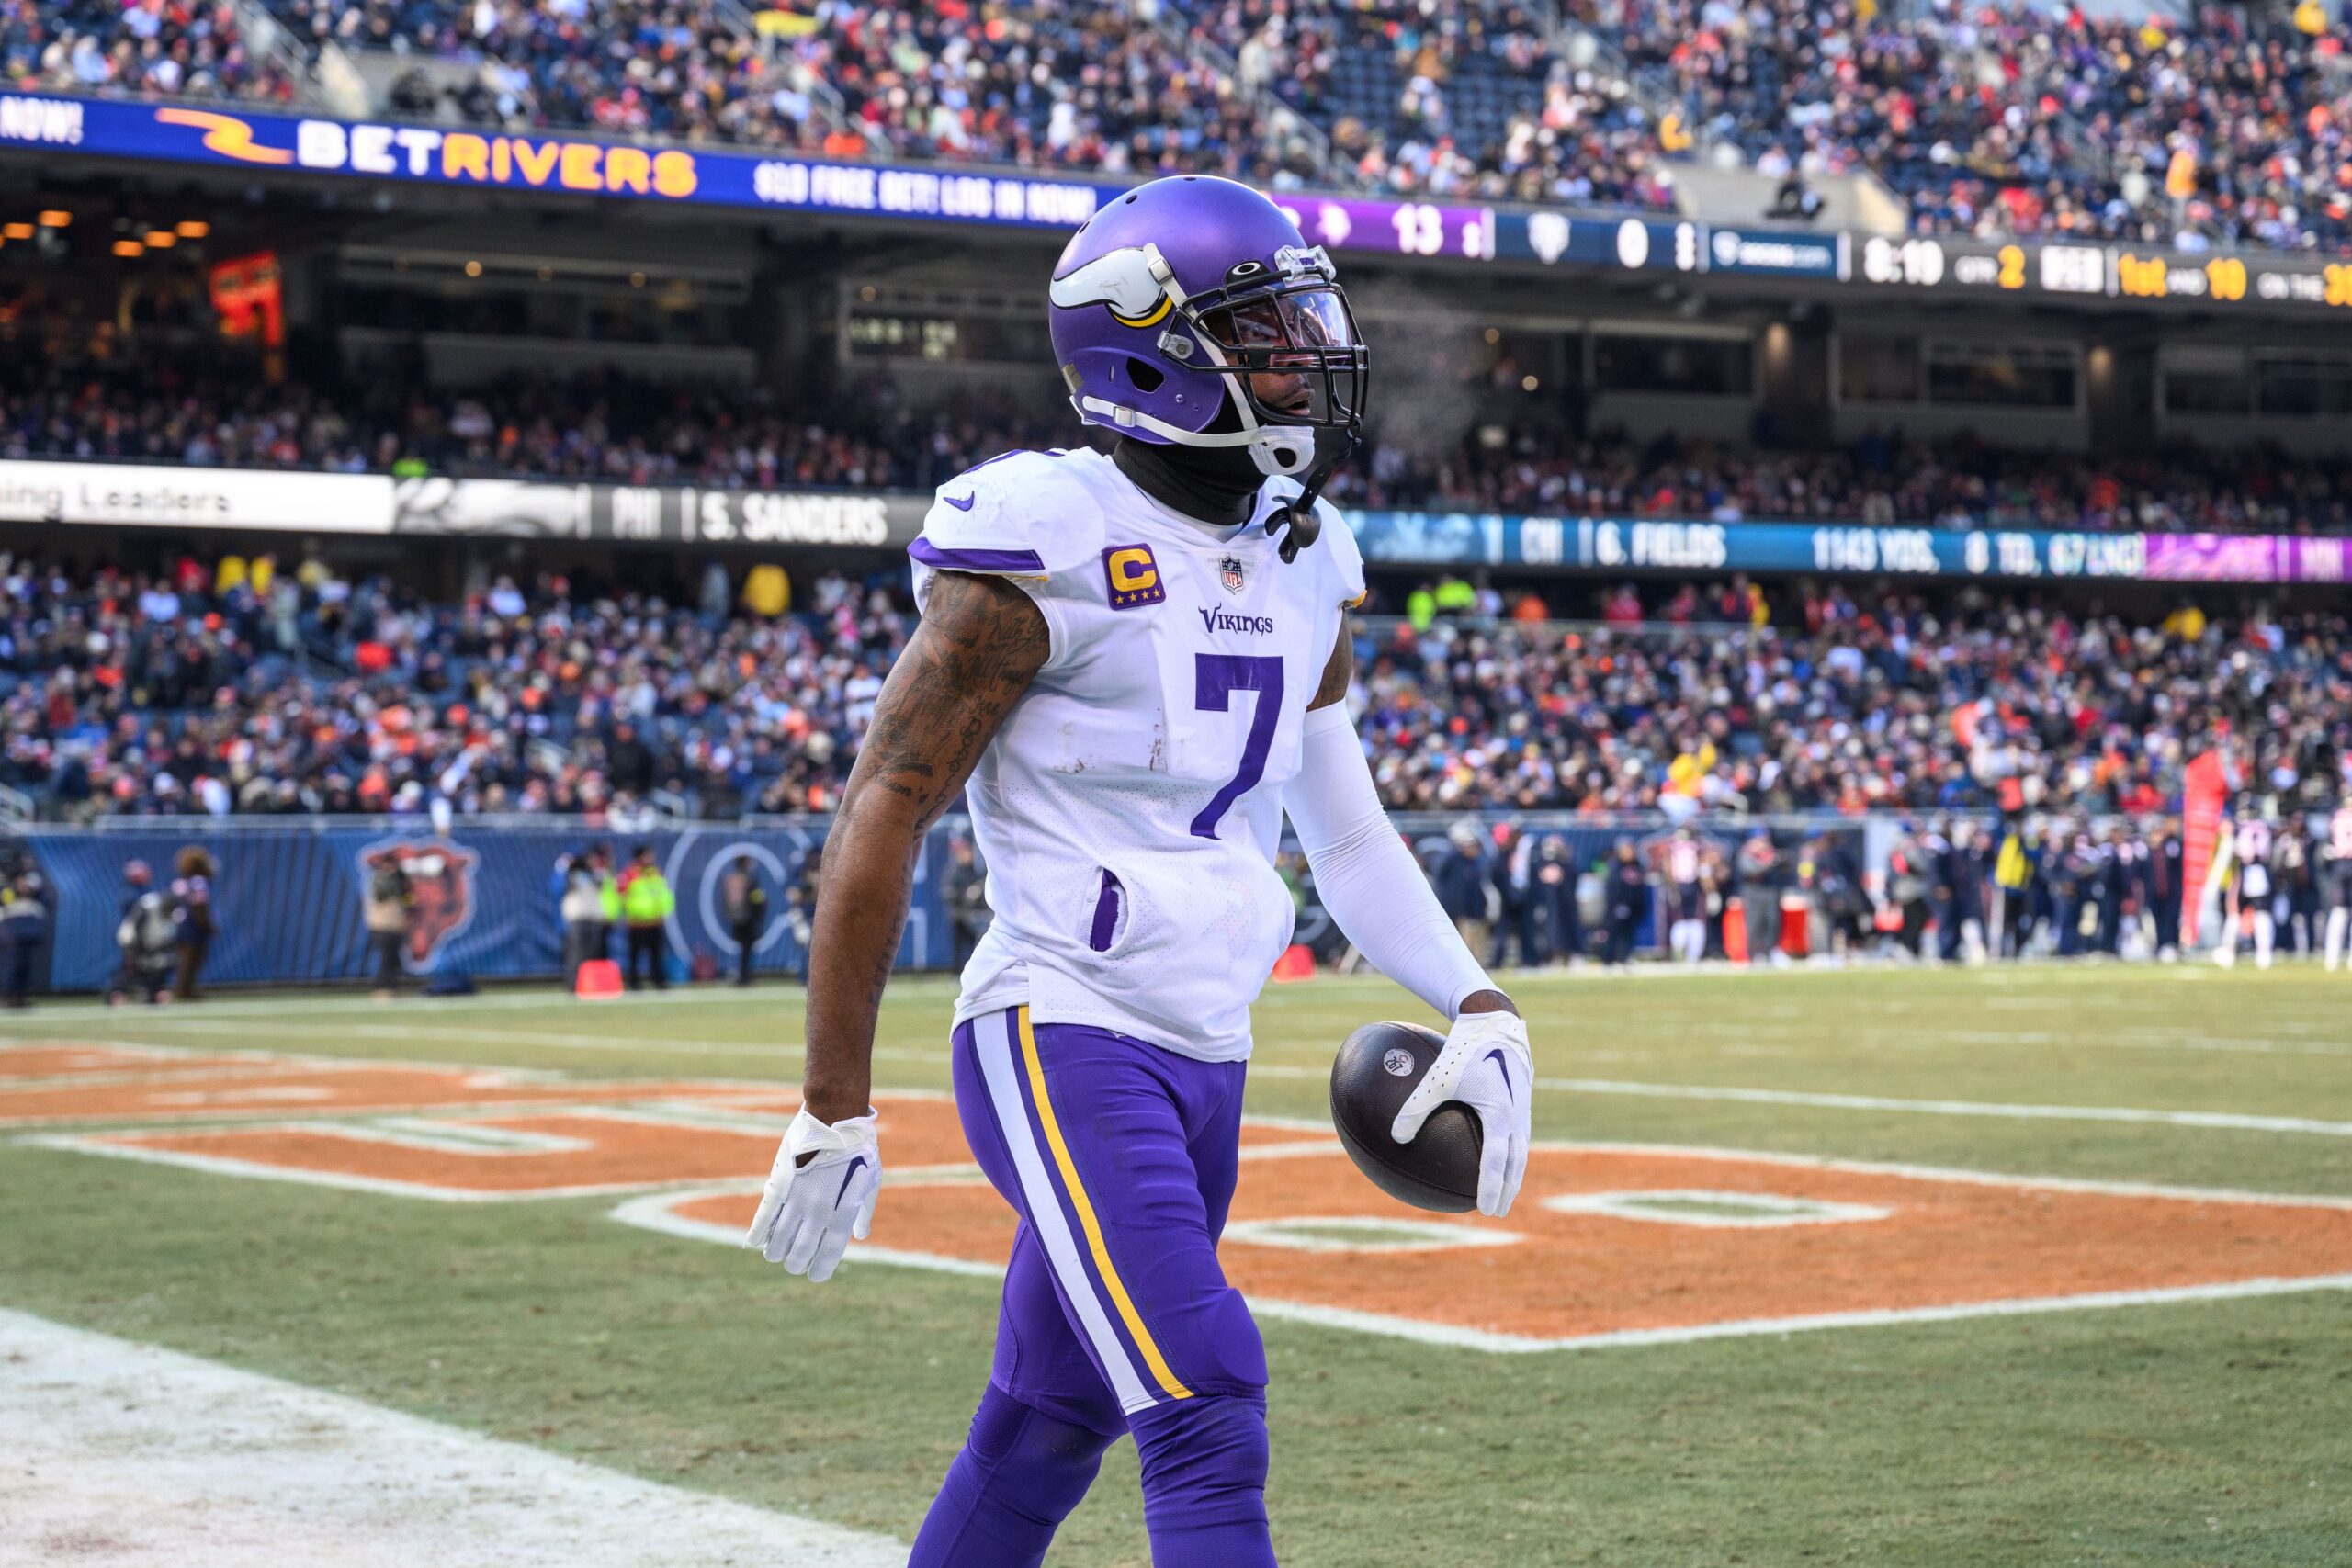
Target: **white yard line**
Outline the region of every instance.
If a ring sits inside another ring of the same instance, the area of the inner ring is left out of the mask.
[[[636,992],[586,1003],[556,987],[504,989],[457,998],[407,996],[384,1004],[361,992],[314,993],[285,992],[264,996],[215,995],[200,1003],[161,1008],[111,1008],[96,1001],[44,1001],[39,1013],[23,1021],[21,1027],[53,1029],[58,1020],[110,1018],[144,1025],[164,1023],[197,1011],[208,1016],[243,1017],[287,1014],[421,1016],[473,1010],[541,1010],[560,1007],[661,1010],[727,1005],[770,1004],[797,1019],[806,996],[797,985],[774,984],[743,990],[723,986],[683,987],[666,991]],[[893,995],[955,994],[956,983],[952,976],[908,976],[892,978]],[[17,1023],[0,1024],[0,1035],[15,1032]]]
[[[0,1310],[0,1566],[101,1562],[111,1568],[271,1568],[333,1563],[337,1568],[899,1568],[907,1548],[888,1539],[669,1486],[173,1352]]]
[[[2352,1137],[2352,1122],[2222,1111],[2158,1110],[2136,1108],[1984,1102],[1954,1100],[1908,1099],[1728,1087],[1661,1084],[1591,1078],[1538,1078],[1538,1087],[1567,1092],[1729,1101],[1827,1109],[1968,1117],[2145,1123],[2185,1127]]]
[[[526,1046],[640,1054],[715,1055],[750,1057],[798,1056],[806,1047],[797,1040],[760,1043],[683,1037],[673,1034],[643,1037],[511,1028],[492,1023],[477,1026],[427,1022],[408,1025],[388,1023],[336,1025],[336,1036],[350,1039]],[[171,1027],[182,1032],[203,1034],[292,1036],[315,1042],[320,1031],[316,1026],[292,1022],[251,1021],[235,1023],[190,1019],[171,1021]],[[946,1049],[876,1046],[875,1059],[922,1064],[944,1064],[950,1059]]]
[[[1722,1162],[1748,1163],[2017,1189],[2059,1190],[2115,1197],[2164,1199],[2196,1203],[2222,1202],[2352,1211],[2352,1194],[2289,1194],[2262,1190],[2185,1186],[2171,1184],[1996,1172],[1978,1169],[1702,1145],[1538,1139],[1530,1145],[1535,1150],[1669,1156]]]
[[[1824,1109],[2014,1119],[2107,1122],[2352,1137],[2352,1122],[2233,1112],[1893,1098],[1720,1086],[1667,1084],[1596,1078],[1538,1078],[1537,1088],[1565,1092],[1785,1105]],[[1252,1060],[1250,1070],[1254,1076],[1308,1079],[1328,1078],[1327,1068]]]

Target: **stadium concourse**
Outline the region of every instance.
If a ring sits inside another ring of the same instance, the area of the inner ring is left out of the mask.
[[[418,64],[388,89],[386,107],[404,117],[774,146],[1132,174],[1182,171],[1477,197],[1659,208],[1673,206],[1677,159],[1732,155],[1777,178],[1873,171],[1906,202],[1916,231],[2343,249],[2352,201],[2340,20],[2319,0],[2259,11],[2217,3],[2100,17],[1954,0],[1909,8],[1794,0],[1574,0],[1559,6],[1490,0],[1388,0],[1340,8],[1240,0],[1176,0],[1145,13],[1035,3],[899,7],[841,0],[759,14],[704,2],[666,6],[271,0],[300,51],[333,46]],[[20,87],[286,103],[302,93],[280,55],[257,57],[240,36],[237,7],[175,0],[62,5],[0,5],[0,62]]]

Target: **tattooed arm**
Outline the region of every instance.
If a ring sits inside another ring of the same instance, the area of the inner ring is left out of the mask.
[[[870,1102],[871,1056],[877,1009],[900,938],[910,898],[913,868],[924,835],[958,795],[978,758],[1049,655],[1048,631],[1042,613],[1021,588],[1001,579],[945,571],[933,580],[918,629],[889,673],[824,847],[810,947],[804,1102],[809,1113],[826,1123],[864,1115]]]
[[[1344,617],[1315,695],[1307,705],[1310,712],[1344,703],[1354,677],[1355,664],[1351,628]]]

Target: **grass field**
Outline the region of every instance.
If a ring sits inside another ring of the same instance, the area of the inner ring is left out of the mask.
[[[1313,1308],[1268,1319],[1276,1548],[1295,1568],[1441,1564],[2336,1564],[2352,1562],[2352,980],[2296,966],[2274,972],[2110,968],[1515,979],[1543,1076],[1536,1135],[1574,1145],[1540,1157],[1507,1247],[1359,1254],[1229,1242],[1226,1255],[1245,1288]],[[870,1263],[812,1289],[735,1249],[614,1221],[622,1203],[699,1202],[711,1231],[764,1165],[780,1100],[743,1086],[797,1081],[799,996],[781,988],[585,1006],[547,993],[379,1008],[345,997],[234,998],[167,1013],[57,1007],[10,1020],[0,1036],[0,1306],[187,1352],[738,1500],[909,1539],[984,1380],[994,1324],[992,1199],[954,1180],[885,1190],[877,1245],[894,1224],[964,1271]],[[1268,993],[1250,1100],[1270,1142],[1312,1143],[1330,1053],[1348,1028],[1413,1006],[1384,983],[1327,979]],[[1403,1213],[1310,1146],[1250,1167],[1264,1214],[1303,1216],[1293,1241],[1380,1240],[1323,1221]],[[1657,1200],[1672,1217],[1545,1210],[1543,1197],[1624,1185],[1727,1188],[1855,1207],[1838,1222],[1742,1231],[1683,1223],[1751,1212],[1724,1198]],[[942,1091],[950,987],[924,979],[891,989],[876,1076],[885,1090]],[[1120,1445],[1050,1561],[1076,1567],[1147,1562],[1131,1447]],[[894,1110],[899,1166],[957,1159],[944,1106],[912,1097]],[[552,1079],[333,1074],[251,1054],[547,1073]],[[2147,1293],[2228,1285],[2153,1303],[1937,1317],[1920,1308]],[[539,1163],[595,1193],[472,1201]],[[36,1051],[51,1042],[171,1047],[169,1056]],[[1774,1321],[1839,1314],[1862,1324],[1781,1333]],[[469,1201],[366,1188],[395,1177]],[[1718,1150],[1844,1161],[1724,1161]],[[2143,1184],[2227,1192],[2148,1198]],[[58,1137],[115,1138],[105,1157]],[[345,1186],[269,1179],[341,1171]],[[527,1094],[537,1110],[472,1112]],[[2064,1180],[1968,1183],[1967,1173]]]

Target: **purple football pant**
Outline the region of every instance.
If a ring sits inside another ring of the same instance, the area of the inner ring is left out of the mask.
[[[1263,1495],[1268,1466],[1263,1346],[1240,1293],[1225,1280],[1216,1251],[1236,1181],[1245,1066],[1198,1062],[1101,1029],[1029,1022],[1025,1008],[978,1016],[955,1030],[952,1056],[957,1105],[967,1140],[983,1172],[1021,1215],[1005,1283],[991,1376],[967,1438],[918,1535],[909,1568],[1035,1568],[1061,1521],[1084,1495],[1111,1441],[1130,1431],[1139,1446],[1146,1520],[1155,1568],[1273,1568]]]

